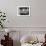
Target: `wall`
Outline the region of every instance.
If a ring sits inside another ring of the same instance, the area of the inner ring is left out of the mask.
[[[0,9],[6,12],[6,13],[8,20],[7,24],[5,25],[8,27],[46,27],[46,7],[45,3],[46,5],[46,0],[6,0],[8,1],[4,0],[0,0]],[[24,6],[23,5],[27,6],[31,6],[31,14],[30,15],[32,16],[29,17],[25,16],[21,17],[23,16],[19,17],[17,15],[17,6],[22,6],[20,5]]]

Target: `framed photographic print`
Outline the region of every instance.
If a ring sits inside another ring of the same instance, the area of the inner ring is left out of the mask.
[[[17,9],[17,16],[30,16],[30,6],[18,6]]]

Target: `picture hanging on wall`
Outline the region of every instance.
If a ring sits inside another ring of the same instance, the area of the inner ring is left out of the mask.
[[[17,9],[17,16],[30,16],[30,6],[18,6]]]

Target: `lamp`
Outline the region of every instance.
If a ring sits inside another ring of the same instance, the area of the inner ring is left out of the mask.
[[[9,29],[5,29],[5,32],[8,33],[9,33]]]
[[[9,31],[10,33],[9,29],[5,29],[5,31],[7,34],[8,37],[9,35]]]

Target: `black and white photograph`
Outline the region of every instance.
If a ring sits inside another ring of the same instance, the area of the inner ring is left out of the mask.
[[[30,16],[30,6],[21,6],[19,7],[18,8],[17,13],[18,15],[16,16]]]

